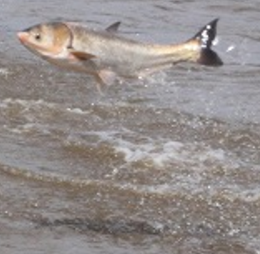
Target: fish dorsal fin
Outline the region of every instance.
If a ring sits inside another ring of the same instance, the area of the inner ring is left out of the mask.
[[[70,56],[75,59],[82,60],[86,60],[84,61],[91,59],[91,58],[95,58],[96,56],[92,54],[86,53],[85,52],[77,51],[72,50],[70,53]]]
[[[116,33],[117,32],[119,27],[121,23],[122,22],[116,22],[112,24],[105,29],[107,32]]]

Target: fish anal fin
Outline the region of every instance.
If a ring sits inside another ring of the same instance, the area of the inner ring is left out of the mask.
[[[102,70],[98,72],[97,72],[95,76],[97,83],[97,88],[99,93],[102,94],[103,94],[103,90],[114,83],[117,77],[117,74],[115,72],[108,70]]]
[[[117,77],[117,74],[114,72],[110,70],[107,70],[103,69],[105,70],[100,70],[97,74],[99,81],[104,84],[108,86],[112,85],[115,81]]]
[[[105,29],[108,33],[109,32],[114,33],[118,31],[119,25],[120,27],[121,22],[116,22],[112,24]]]
[[[71,51],[70,54],[70,58],[80,60],[84,60],[84,61],[88,60],[92,58],[95,58],[96,56],[92,54],[87,53],[79,51]]]

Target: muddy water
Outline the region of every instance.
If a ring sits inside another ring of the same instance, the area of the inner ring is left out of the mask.
[[[46,1],[1,0],[0,7],[0,193],[0,253],[254,253],[260,253],[260,118],[259,67],[260,41],[259,16],[260,4],[255,0],[234,3],[229,1],[88,1],[79,0],[75,2],[58,0]],[[110,87],[104,96],[100,96],[91,77],[66,72],[49,65],[33,55],[20,45],[15,36],[15,32],[39,22],[57,19],[76,20],[98,28],[105,27],[118,20],[122,21],[121,33],[134,39],[164,43],[181,41],[189,38],[201,27],[215,17],[220,17],[218,30],[219,42],[216,48],[226,65],[220,68],[210,68],[184,64],[166,72],[159,73],[142,81],[127,81]]]

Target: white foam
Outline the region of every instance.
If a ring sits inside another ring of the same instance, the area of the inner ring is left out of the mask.
[[[38,131],[45,134],[47,130],[46,130],[44,121],[40,121],[40,119],[44,119],[49,117],[51,112],[54,110],[59,110],[59,107],[55,104],[47,102],[43,100],[27,100],[7,98],[0,102],[0,110],[3,115],[7,116],[8,120],[4,126],[9,132],[20,134],[22,133],[26,133]]]
[[[88,114],[89,112],[90,111],[85,111],[79,108],[67,108],[66,110],[71,113],[73,113],[81,115]]]
[[[6,98],[0,103],[0,107],[3,108],[7,108],[15,105],[23,107],[24,109],[35,108],[33,107],[37,106],[54,107],[55,105],[55,104],[47,102],[41,99],[39,100],[26,100],[18,99]]]
[[[5,77],[6,79],[8,75],[12,73],[6,68],[0,68],[0,75]]]
[[[157,140],[153,140],[144,137],[142,142],[129,141],[120,139],[113,139],[113,145],[116,153],[120,153],[124,155],[125,163],[141,162],[148,161],[149,165],[153,165],[157,167],[164,167],[168,165],[174,164],[183,165],[200,168],[204,164],[208,162],[217,163],[221,165],[225,164],[229,160],[226,155],[224,150],[220,149],[214,149],[208,146],[205,147],[203,144],[193,143],[184,143],[173,141],[166,140],[162,139]]]
[[[233,51],[234,50],[236,46],[234,45],[230,45],[227,49],[226,51],[227,53]]]

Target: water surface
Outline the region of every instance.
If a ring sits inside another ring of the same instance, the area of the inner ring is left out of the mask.
[[[0,5],[0,152],[0,248],[2,253],[171,253],[259,253],[260,249],[260,152],[260,132],[259,53],[260,33],[258,24],[260,4],[255,0],[245,2],[209,1],[87,1],[79,0],[75,3],[60,0],[44,1],[26,1],[3,0]],[[16,37],[16,32],[37,23],[58,19],[79,21],[101,29],[118,20],[123,21],[119,31],[124,35],[138,40],[163,43],[178,42],[191,38],[204,24],[217,17],[221,18],[218,25],[219,43],[215,48],[226,64],[220,68],[213,68],[184,64],[141,81],[129,81],[111,86],[104,96],[100,96],[91,77],[67,72],[52,66],[33,55],[20,45]]]

